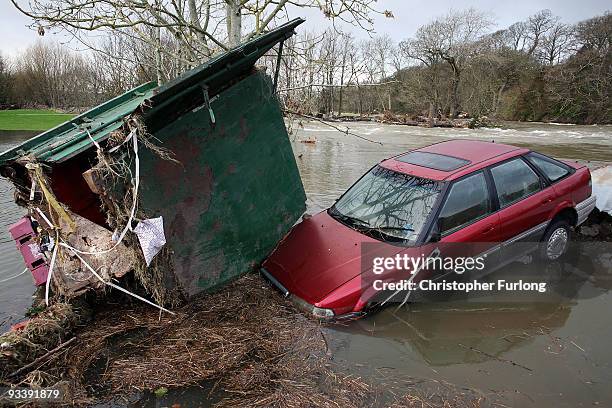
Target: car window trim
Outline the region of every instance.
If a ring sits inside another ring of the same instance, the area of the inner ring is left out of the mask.
[[[507,159],[503,161],[499,162],[487,167],[487,168],[491,174],[492,181],[495,186],[496,194],[498,202],[498,211],[505,209],[530,197],[540,192],[544,191],[548,187],[542,178],[539,172],[533,169],[532,167],[522,155],[518,155]],[[540,185],[540,189],[525,196],[519,198],[514,201],[502,206],[499,196],[491,170],[494,168],[512,161],[513,160],[520,160],[527,165],[527,167],[533,171],[538,179]]]
[[[493,208],[493,214],[500,210],[501,206],[492,174],[489,167],[485,167],[483,170],[485,174],[489,190],[490,196],[490,201]]]
[[[541,185],[544,185],[546,188],[552,185],[552,183],[542,170],[528,159],[525,154],[520,156],[525,163],[536,173],[540,179]]]
[[[430,214],[423,227],[421,234],[416,241],[416,246],[420,245],[425,244],[430,237],[431,232],[447,195],[450,189],[450,183],[446,181],[440,181],[441,185],[441,190],[436,201],[433,206]]]
[[[490,197],[489,197],[492,207],[492,211],[484,217],[479,218],[471,223],[466,224],[451,232],[454,233],[472,224],[497,213],[534,195],[545,190],[551,186],[548,181],[548,178],[537,168],[524,156],[532,151],[527,153],[514,156],[462,176],[459,178],[448,183],[440,195],[436,210],[432,214],[429,224],[423,231],[423,236],[416,242],[426,243],[431,236],[431,232],[436,222],[453,184],[454,183],[479,172],[484,172],[487,182]],[[534,192],[502,207],[499,198],[496,186],[490,169],[516,159],[523,160],[536,174],[540,182],[540,190]],[[570,171],[566,177],[574,173],[575,169],[568,165],[566,165]],[[450,233],[440,235],[443,237],[450,235]],[[559,162],[555,159],[549,158],[555,162]],[[548,158],[548,156],[542,155]]]

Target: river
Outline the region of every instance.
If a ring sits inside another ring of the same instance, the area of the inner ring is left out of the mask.
[[[32,302],[32,295],[34,291],[34,287],[31,275],[27,273],[11,278],[23,272],[25,266],[22,258],[15,245],[8,231],[8,227],[25,214],[25,210],[14,203],[12,184],[4,178],[0,178],[0,300],[0,331],[5,331],[11,324],[23,319],[24,314]],[[14,146],[36,134],[36,132],[24,131],[0,131],[0,153]]]
[[[502,396],[506,405],[535,407],[566,407],[599,405],[612,407],[612,352],[608,346],[612,333],[610,269],[586,273],[578,268],[578,281],[555,281],[570,294],[543,302],[520,302],[486,298],[480,299],[478,304],[451,299],[439,304],[417,304],[401,310],[390,309],[348,325],[325,329],[335,359],[360,368],[364,375],[377,376],[382,368],[387,373],[432,379],[475,388],[487,394]],[[308,199],[308,212],[313,213],[327,207],[369,168],[382,159],[413,148],[453,138],[470,138],[524,146],[561,158],[612,162],[612,126],[588,126],[529,123],[508,123],[496,129],[433,129],[372,123],[348,123],[335,125],[350,127],[350,132],[379,143],[373,143],[349,134],[343,134],[319,122],[294,122],[290,137]],[[24,213],[13,202],[11,185],[5,180],[0,179],[0,226],[4,232],[0,241],[0,282],[23,271],[23,263],[6,229]],[[0,330],[21,319],[29,304],[34,288],[29,273],[0,284]],[[31,136],[31,132],[0,132],[0,150],[4,150]],[[602,256],[601,251],[581,256],[587,259]],[[506,268],[499,273],[512,273],[512,268]]]
[[[612,406],[612,350],[608,347],[612,334],[612,247],[608,244],[585,246],[575,264],[558,270],[553,266],[542,274],[554,292],[534,299],[520,300],[510,293],[507,298],[496,293],[475,298],[449,297],[438,303],[414,304],[400,310],[391,307],[364,319],[327,330],[327,337],[335,359],[353,367],[360,367],[360,375],[380,377],[409,376],[476,388],[504,406],[523,407],[547,407]],[[612,126],[590,126],[513,123],[494,129],[433,129],[372,123],[345,123],[353,133],[384,144],[379,145],[339,132],[323,124],[310,122],[297,127],[293,136],[294,150],[307,194],[310,214],[326,208],[361,175],[380,160],[412,148],[455,138],[480,139],[528,147],[559,158],[611,162],[612,158]],[[520,265],[510,265],[489,277],[495,279],[511,276],[520,269]]]

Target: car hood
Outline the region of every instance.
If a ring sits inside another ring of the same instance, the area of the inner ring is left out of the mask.
[[[270,273],[291,293],[312,304],[319,302],[335,289],[347,282],[362,272],[361,257],[361,244],[369,242],[382,243],[344,225],[330,216],[324,211],[296,225],[264,262],[263,267]],[[397,252],[401,251],[402,247],[397,247]]]

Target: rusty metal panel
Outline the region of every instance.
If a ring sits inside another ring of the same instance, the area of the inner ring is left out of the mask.
[[[141,154],[141,202],[148,217],[163,216],[165,233],[173,253],[174,271],[177,280],[185,293],[189,295],[212,289],[245,272],[264,259],[305,210],[305,194],[294,158],[278,101],[272,90],[272,80],[262,72],[256,71],[224,91],[210,104],[214,113],[215,125],[205,107],[185,114],[154,133],[161,145],[174,153],[180,164],[164,160],[146,150]]]

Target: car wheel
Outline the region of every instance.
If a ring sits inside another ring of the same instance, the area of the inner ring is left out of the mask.
[[[540,259],[551,261],[558,260],[566,254],[570,245],[572,229],[569,223],[565,220],[561,219],[553,222],[551,226],[547,230],[540,244],[539,253],[540,251]]]

